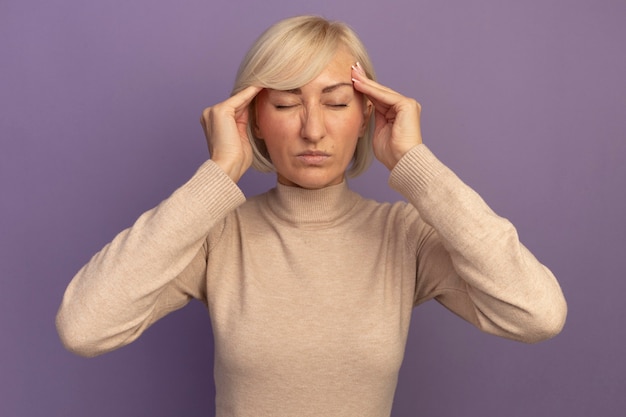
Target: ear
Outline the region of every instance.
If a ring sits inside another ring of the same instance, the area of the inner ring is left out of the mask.
[[[261,135],[260,130],[257,123],[256,122],[257,121],[255,119],[251,125],[251,129],[256,139],[263,140],[263,138]]]
[[[359,135],[361,138],[364,134],[369,124],[371,114],[372,114],[373,109],[373,105],[370,100],[366,98],[365,103],[363,115],[363,122],[360,131]]]
[[[254,135],[257,139],[263,140],[258,124],[258,112],[257,110],[256,99],[250,109],[252,113],[252,117],[250,117],[249,122],[250,129]]]

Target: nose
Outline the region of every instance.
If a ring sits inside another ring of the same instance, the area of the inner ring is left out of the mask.
[[[301,134],[303,139],[312,142],[317,142],[324,138],[326,134],[326,131],[323,112],[319,105],[310,105],[305,107],[302,116],[302,129]]]

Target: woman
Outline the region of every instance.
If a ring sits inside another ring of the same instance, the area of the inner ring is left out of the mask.
[[[419,104],[377,83],[367,53],[354,33],[345,25],[307,16],[283,20],[266,31],[255,43],[241,64],[232,97],[204,111],[201,120],[212,156],[191,179],[157,207],[143,214],[132,227],[122,232],[86,264],[69,285],[57,318],[58,331],[67,348],[88,357],[115,349],[133,341],[152,323],[196,297],[208,306],[214,331],[217,416],[389,416],[413,307],[432,298],[484,331],[523,342],[537,342],[561,331],[567,307],[556,279],[519,241],[513,225],[493,213],[476,193],[467,187],[421,143]],[[390,171],[389,184],[411,202],[390,204],[366,200],[348,189],[345,176],[358,174],[367,167],[371,151]],[[277,188],[246,201],[236,183],[250,166],[277,173]]]

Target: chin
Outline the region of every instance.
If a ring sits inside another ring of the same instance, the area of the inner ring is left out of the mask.
[[[294,177],[288,178],[283,176],[279,176],[278,180],[281,184],[289,186],[294,186],[306,189],[315,190],[325,188],[329,186],[336,185],[342,182],[344,178],[343,176],[336,178],[323,177],[312,175],[314,176],[304,176]]]

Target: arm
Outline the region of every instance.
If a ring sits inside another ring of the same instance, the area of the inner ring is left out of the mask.
[[[567,308],[562,292],[553,274],[544,266],[520,243],[516,230],[510,222],[494,213],[479,196],[438,160],[423,144],[414,148],[401,159],[391,172],[390,185],[405,196],[417,210],[424,221],[432,227],[434,231],[417,247],[418,271],[415,300],[417,304],[434,297],[446,307],[484,331],[501,336],[526,342],[536,342],[556,335],[564,324]]]
[[[248,87],[225,101],[205,110],[201,121],[211,153],[211,160],[203,164],[192,178],[158,206],[142,215],[132,227],[122,232],[90,260],[77,274],[67,288],[56,321],[59,334],[64,345],[70,350],[85,356],[92,356],[112,350],[132,342],[151,324],[167,313],[183,306],[192,298],[206,299],[204,280],[206,272],[206,248],[204,244],[209,233],[220,220],[246,199],[235,184],[251,164],[252,154],[247,136],[248,106],[261,88]]]
[[[85,356],[94,356],[123,346],[133,341],[151,324],[169,312],[182,307],[192,298],[205,299],[203,284],[206,265],[206,256],[203,244],[211,228],[229,212],[245,200],[240,190],[212,161],[207,161],[189,181],[156,207],[140,216],[133,226],[121,232],[80,270],[68,286],[57,316],[57,328],[62,341],[69,350]]]
[[[434,296],[448,308],[485,331],[518,340],[530,342],[542,340],[558,333],[564,324],[567,309],[563,295],[553,274],[534,257],[519,241],[515,228],[506,220],[496,215],[475,192],[465,185],[422,144],[420,121],[421,106],[417,102],[371,80],[357,64],[352,69],[354,88],[366,95],[375,109],[375,124],[373,140],[374,155],[391,171],[390,185],[407,197],[426,223],[434,229],[416,248],[418,272],[416,291],[416,304]]]

